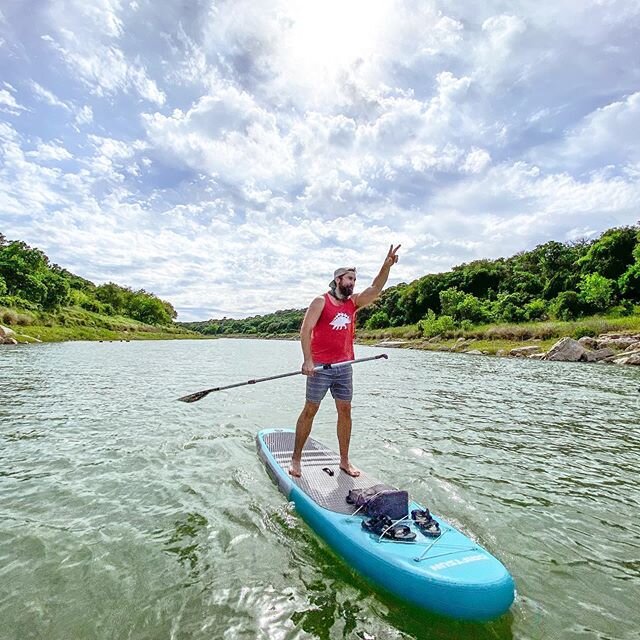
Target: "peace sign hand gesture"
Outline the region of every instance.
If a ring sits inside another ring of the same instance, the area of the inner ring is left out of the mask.
[[[401,245],[397,245],[394,249],[392,244],[384,261],[384,265],[389,267],[389,268],[398,262],[399,256],[396,254]]]

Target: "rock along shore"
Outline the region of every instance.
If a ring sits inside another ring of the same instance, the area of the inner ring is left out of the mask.
[[[596,337],[583,337],[577,340],[569,337],[560,338],[548,351],[543,351],[539,345],[529,345],[496,352],[495,356],[523,358],[551,361],[578,362],[629,365],[640,365],[640,333],[606,333]],[[432,349],[451,352],[464,353],[471,355],[489,355],[489,353],[475,348],[470,348],[477,340],[473,338],[459,338],[452,347],[438,347],[433,339],[427,341]],[[387,340],[375,344],[381,347],[412,347],[417,346],[416,341],[410,340]]]
[[[13,345],[18,344],[16,337],[16,333],[11,329],[0,324],[0,345],[5,344]]]

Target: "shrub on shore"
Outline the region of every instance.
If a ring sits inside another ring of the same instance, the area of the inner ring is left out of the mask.
[[[521,342],[533,340],[540,341],[552,340],[567,336],[577,339],[584,336],[595,336],[611,332],[640,332],[640,314],[622,317],[595,316],[573,321],[556,321],[521,323],[509,323],[486,325],[479,325],[451,328],[449,324],[440,332],[436,332],[438,318],[431,324],[422,322],[415,325],[374,330],[359,329],[357,333],[358,338],[365,340],[399,339],[404,340],[411,340],[423,338],[438,338],[437,342],[461,337],[491,342]]]
[[[2,324],[9,325],[27,326],[33,323],[34,319],[30,314],[24,313],[20,313],[13,309],[3,308],[0,311],[0,320]]]

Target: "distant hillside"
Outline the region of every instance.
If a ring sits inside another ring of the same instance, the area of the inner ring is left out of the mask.
[[[112,283],[97,285],[51,262],[41,250],[32,247],[21,241],[9,241],[0,233],[0,323],[29,325],[44,322],[48,324],[65,324],[69,319],[75,323],[89,322],[95,324],[98,316],[119,319],[117,326],[124,326],[122,319],[128,319],[150,326],[171,327],[177,314],[171,304],[144,290],[136,290]],[[64,309],[78,310],[73,313],[60,313]],[[102,326],[114,323],[102,322]]]
[[[367,329],[381,329],[419,323],[421,335],[436,335],[456,328],[465,329],[478,324],[534,322],[549,320],[572,320],[595,314],[622,316],[638,313],[640,298],[640,225],[610,229],[594,240],[569,243],[551,241],[511,257],[492,260],[479,260],[457,266],[447,272],[426,275],[408,284],[404,283],[385,290],[376,303],[358,312],[358,326]],[[305,310],[287,310],[240,320],[216,319],[195,323],[182,323],[185,327],[209,335],[234,334],[291,334],[299,330]]]
[[[177,324],[190,330],[207,335],[224,335],[233,334],[256,335],[278,335],[295,333],[299,331],[305,311],[304,309],[294,309],[278,311],[270,314],[253,316],[249,318],[239,320],[226,318],[195,322],[182,322]]]

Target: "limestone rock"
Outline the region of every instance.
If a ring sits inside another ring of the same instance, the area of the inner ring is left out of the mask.
[[[628,356],[624,356],[617,358],[612,361],[616,364],[633,365],[640,365],[640,353],[635,353]]]
[[[598,342],[596,338],[589,336],[583,336],[577,341],[586,348],[592,349],[596,349],[598,345]]]
[[[0,344],[5,344],[14,345],[18,344],[18,342],[15,338],[11,337],[3,337],[1,338],[0,339]]]
[[[373,346],[380,347],[397,347],[405,344],[409,341],[403,340],[390,340],[386,339]]]
[[[40,343],[43,341],[42,340],[26,334],[20,334],[22,338],[25,338],[27,342],[33,342]]]
[[[460,350],[464,347],[466,347],[477,340],[473,339],[468,340],[463,337],[461,337],[457,339],[457,340],[451,348],[451,351],[456,351]]]
[[[640,350],[640,341],[637,341],[632,344],[625,349],[626,352],[634,351],[636,350]]]
[[[614,357],[618,354],[609,348],[603,348],[595,351],[586,351],[582,357],[582,361],[587,362],[597,362]]]
[[[600,336],[597,341],[598,348],[603,348],[605,347],[621,349],[627,349],[636,343],[637,339],[632,336],[622,336],[617,334],[613,337],[607,335]]]
[[[1,325],[0,326],[0,338],[13,337],[15,337],[15,332],[11,329],[5,326]]]
[[[471,355],[483,355],[483,352],[479,350],[475,349],[467,351],[464,352]]]
[[[529,346],[515,348],[510,350],[509,355],[516,357],[526,357],[539,352],[541,348],[537,345],[533,345]]]
[[[586,350],[578,341],[568,337],[565,337],[555,343],[546,355],[544,360],[555,361],[562,361],[575,362],[580,360],[583,356]]]
[[[545,359],[546,353],[544,352],[541,353],[535,353],[528,356],[528,359],[541,360]]]

